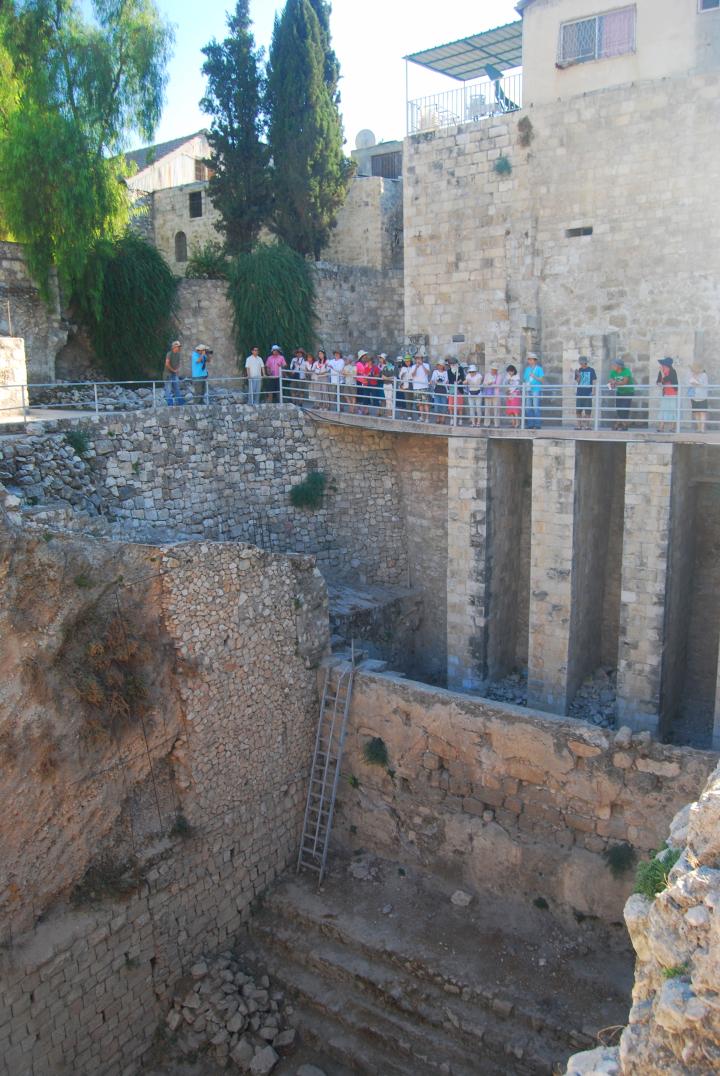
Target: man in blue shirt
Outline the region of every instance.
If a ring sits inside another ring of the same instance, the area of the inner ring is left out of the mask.
[[[541,396],[544,377],[544,371],[535,353],[529,352],[527,356],[527,364],[523,376],[523,380],[527,390],[526,395],[526,412],[527,416],[526,429],[541,430]]]
[[[208,373],[208,364],[212,352],[207,345],[197,345],[192,353],[191,360],[191,374],[193,382],[193,395],[196,403],[207,403],[208,399],[207,391]]]
[[[591,429],[591,418],[594,386],[597,380],[596,372],[589,364],[587,356],[579,356],[579,366],[574,375],[577,386],[576,393],[576,417],[577,421],[575,429]]]

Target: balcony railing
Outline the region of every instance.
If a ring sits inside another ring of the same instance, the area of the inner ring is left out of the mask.
[[[486,78],[462,84],[459,88],[409,101],[407,108],[407,130],[410,135],[483,120],[495,116],[515,111],[522,107],[522,72],[494,80]]]

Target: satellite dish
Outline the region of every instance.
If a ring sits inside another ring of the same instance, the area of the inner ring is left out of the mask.
[[[376,139],[374,133],[368,129],[363,129],[356,135],[356,149],[361,150],[370,149],[376,145]]]

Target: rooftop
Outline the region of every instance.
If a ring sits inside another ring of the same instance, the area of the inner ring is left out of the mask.
[[[199,135],[207,134],[204,128],[190,134],[162,143],[137,149],[125,154],[126,160],[134,162],[137,166],[139,172],[150,166],[181,147]]]

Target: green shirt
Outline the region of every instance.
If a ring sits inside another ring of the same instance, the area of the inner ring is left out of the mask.
[[[618,396],[630,396],[634,395],[634,381],[631,371],[626,366],[620,371],[613,369],[610,374],[610,383],[627,380],[626,384],[617,385],[616,392]]]

